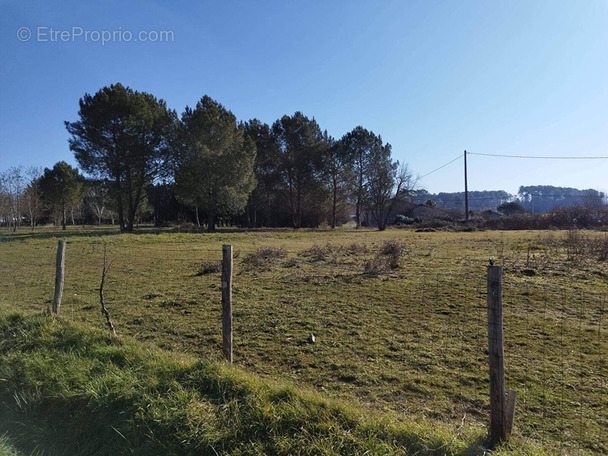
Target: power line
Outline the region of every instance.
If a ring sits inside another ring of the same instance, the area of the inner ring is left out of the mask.
[[[608,159],[608,156],[537,156],[517,155],[497,154],[481,153],[467,152],[471,155],[487,156],[496,157],[511,158],[534,159],[549,159],[554,160],[558,159],[569,160],[578,160],[601,159]]]
[[[439,167],[430,172],[423,175],[419,177],[421,179],[440,170],[445,167],[459,159],[464,155],[462,154],[459,155],[459,156]]]

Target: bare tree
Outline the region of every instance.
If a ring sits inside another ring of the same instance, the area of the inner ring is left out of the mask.
[[[111,203],[108,186],[102,181],[98,180],[96,181],[88,181],[86,200],[90,208],[98,220],[98,225],[101,225],[104,217],[104,215],[111,216],[108,206]]]
[[[23,214],[24,197],[26,186],[26,182],[23,167],[22,166],[12,167],[0,175],[1,186],[3,195],[2,202],[4,217],[10,230],[15,231],[20,227]]]
[[[379,230],[384,230],[388,224],[389,217],[397,201],[401,200],[407,196],[412,191],[415,184],[415,180],[413,174],[405,163],[399,167],[399,162],[390,160],[390,150],[383,153],[383,160],[380,155],[376,160],[371,160],[368,169],[368,183],[366,191],[366,198],[365,203],[377,225]]]
[[[24,198],[25,206],[30,223],[31,229],[34,230],[37,220],[40,216],[43,207],[42,200],[42,192],[41,194],[39,179],[42,173],[40,167],[31,167],[27,168],[26,173],[27,179],[29,183],[26,188],[24,194]]]
[[[8,224],[8,195],[4,187],[4,182],[3,173],[0,173],[0,227],[4,224]]]

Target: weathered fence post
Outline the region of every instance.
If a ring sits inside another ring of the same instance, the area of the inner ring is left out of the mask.
[[[507,397],[506,412],[506,417],[505,415],[506,423],[506,430],[507,438],[511,434],[513,427],[514,416],[517,396],[517,391],[514,389],[509,389]]]
[[[233,342],[232,329],[232,278],[233,260],[232,245],[223,245],[222,278],[221,276],[222,298],[222,334],[223,332],[222,349],[227,360],[231,363],[233,362],[233,351],[232,346]]]
[[[488,330],[489,371],[490,383],[490,438],[493,443],[506,440],[507,436],[506,415],[506,394],[504,360],[503,331],[502,296],[502,266],[487,266],[487,296]]]
[[[53,302],[52,307],[52,314],[56,315],[59,314],[63,291],[64,282],[65,262],[65,249],[66,245],[65,240],[59,240],[56,258],[56,268],[55,289]]]

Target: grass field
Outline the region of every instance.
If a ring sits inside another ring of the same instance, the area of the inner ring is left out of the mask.
[[[221,258],[221,244],[232,244],[237,254],[233,286],[234,312],[235,364],[262,379],[289,381],[304,390],[355,403],[362,411],[385,412],[423,423],[442,422],[445,426],[483,432],[488,420],[485,288],[485,269],[490,257],[504,267],[505,343],[507,386],[519,390],[515,441],[529,441],[569,454],[608,452],[608,377],[604,298],[608,289],[605,233],[549,232],[447,232],[316,230],[221,231],[214,234],[184,233],[146,229],[135,235],[120,235],[106,229],[72,229],[64,233],[49,230],[3,235],[0,244],[0,309],[37,313],[49,306],[53,291],[55,250],[58,235],[68,239],[64,299],[61,312],[64,319],[103,329],[97,291],[101,271],[104,242],[112,264],[105,288],[107,305],[119,334],[128,335],[170,351],[191,354],[210,361],[221,360],[220,285],[213,263]],[[311,332],[318,338],[315,344],[305,342]],[[388,265],[398,256],[398,268]]]

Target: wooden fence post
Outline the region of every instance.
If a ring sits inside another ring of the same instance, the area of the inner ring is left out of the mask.
[[[233,260],[232,245],[223,245],[222,252],[223,250],[222,273],[221,281],[222,293],[222,332],[223,336],[222,343],[222,350],[227,360],[231,363],[233,362],[233,351],[232,347],[233,343],[232,326],[232,278]]]
[[[511,434],[513,427],[514,416],[517,396],[517,391],[514,389],[509,389],[507,397],[506,414],[505,419],[506,417],[506,430],[507,438]]]
[[[508,436],[506,414],[506,394],[504,360],[503,329],[502,298],[502,266],[487,266],[487,296],[488,330],[489,371],[490,383],[490,438],[493,443],[506,440]]]
[[[64,282],[65,262],[65,249],[66,245],[65,240],[59,240],[58,245],[56,259],[56,268],[55,289],[53,302],[52,307],[52,314],[56,315],[59,314],[63,291]]]

